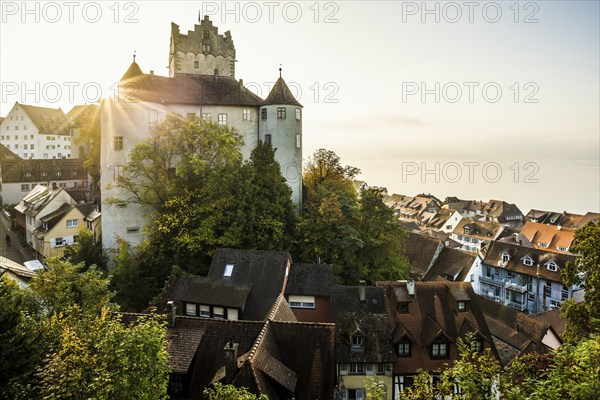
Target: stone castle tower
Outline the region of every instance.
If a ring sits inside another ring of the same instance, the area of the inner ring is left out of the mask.
[[[179,73],[198,75],[214,75],[216,70],[217,75],[235,78],[235,47],[229,31],[220,36],[217,29],[206,15],[199,25],[195,25],[193,31],[188,31],[187,35],[181,33],[177,24],[172,22],[169,59],[169,74],[171,78]]]
[[[242,80],[235,79],[235,49],[231,34],[227,31],[222,36],[206,16],[188,34],[180,34],[178,25],[172,24],[169,58],[169,77],[144,72],[135,59],[121,79],[120,86],[128,101],[114,101],[110,98],[103,102],[101,116],[102,145],[101,150],[101,163],[102,207],[105,212],[102,219],[102,242],[107,249],[115,249],[117,245],[116,238],[120,237],[135,245],[144,240],[144,230],[150,210],[141,205],[129,202],[114,204],[111,199],[118,198],[126,199],[131,195],[115,187],[115,183],[129,159],[129,154],[136,144],[151,137],[152,126],[166,118],[169,112],[186,117],[194,115],[208,121],[235,128],[244,138],[244,144],[240,150],[244,158],[248,159],[259,140],[270,143],[275,150],[275,158],[280,165],[281,172],[292,191],[292,200],[298,211],[302,208],[302,106],[295,98],[279,72],[279,77],[266,100],[246,89]],[[131,85],[144,89],[131,92]]]

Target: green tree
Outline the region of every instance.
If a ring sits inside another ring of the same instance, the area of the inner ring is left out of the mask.
[[[161,211],[164,204],[171,198],[179,195],[186,190],[191,191],[201,188],[211,181],[220,181],[222,177],[239,168],[242,161],[240,149],[243,142],[241,135],[233,128],[203,121],[197,117],[183,118],[181,115],[170,113],[165,120],[153,126],[150,138],[137,144],[130,153],[130,161],[123,167],[123,173],[118,179],[114,186],[121,188],[126,195],[125,199],[117,198],[109,199],[113,202],[130,202],[150,206],[156,211]]]
[[[404,231],[397,221],[391,209],[384,204],[381,194],[375,189],[366,189],[359,194],[354,188],[352,180],[360,170],[356,168],[342,165],[338,156],[330,151],[318,149],[308,163],[303,179],[306,196],[302,215],[297,224],[296,253],[304,262],[320,262],[333,264],[337,282],[345,284],[355,284],[362,279],[372,282],[376,280],[401,279],[408,275],[408,263],[404,255]]]
[[[594,221],[576,229],[573,241],[569,251],[578,255],[574,263],[568,263],[561,271],[564,286],[579,285],[585,288],[584,302],[576,303],[571,299],[564,302],[561,307],[561,317],[566,319],[566,328],[563,337],[570,342],[576,342],[594,334],[600,334],[600,221]]]
[[[91,178],[91,183],[90,188],[91,194],[91,198],[100,201],[101,194],[100,181],[100,163],[101,141],[100,108],[98,105],[89,105],[79,108],[79,112],[75,115],[71,116],[76,124],[79,128],[79,136],[73,144],[87,148],[84,159],[80,160]]]
[[[107,256],[102,246],[101,237],[95,238],[93,232],[83,226],[80,226],[77,233],[78,239],[74,245],[68,246],[65,250],[64,255],[69,259],[71,263],[75,264],[84,263],[84,270],[94,265],[101,271],[106,272],[107,270]]]
[[[105,308],[100,315],[92,319],[80,320],[67,319],[63,321],[58,345],[48,357],[47,361],[38,371],[41,398],[63,399],[88,398],[107,400],[112,399],[166,399],[169,369],[169,359],[166,350],[166,329],[164,323],[150,317],[140,317],[126,325],[120,320],[120,316],[112,314]]]
[[[248,184],[244,186],[247,193],[238,203],[240,208],[244,211],[245,217],[237,220],[243,222],[243,237],[245,241],[242,247],[278,251],[288,249],[294,227],[295,219],[294,207],[291,198],[292,191],[281,173],[280,165],[275,159],[275,151],[270,144],[259,141],[257,147],[252,151],[249,162],[244,165],[242,174],[246,177]]]
[[[139,312],[143,310],[147,307],[149,302],[156,294],[152,286],[145,277],[143,277],[140,268],[140,263],[136,256],[131,252],[129,243],[120,238],[117,241],[118,248],[114,259],[115,265],[111,280],[110,286],[115,292],[115,300],[119,305],[123,311],[128,311]]]
[[[365,380],[365,384],[366,398],[373,400],[386,400],[386,390],[385,386],[379,378],[379,377],[368,376]]]
[[[93,266],[83,273],[84,264],[75,264],[55,258],[51,258],[46,261],[47,270],[36,274],[30,283],[30,287],[36,300],[40,303],[40,308],[48,315],[64,313],[68,313],[73,310],[73,305],[77,305],[83,314],[90,314],[97,315],[101,309],[109,304],[112,296],[108,289],[108,279]]]
[[[494,399],[498,397],[501,372],[501,367],[498,361],[492,354],[489,348],[482,352],[477,352],[472,345],[474,338],[474,334],[468,334],[463,338],[458,338],[457,345],[460,358],[451,366],[442,371],[438,371],[438,383],[433,383],[432,374],[426,371],[421,371],[415,378],[415,383],[401,394],[400,399],[417,399],[441,397],[447,399],[468,399],[479,400]],[[461,394],[455,393],[457,385],[460,389]]]
[[[238,388],[232,385],[224,385],[217,382],[211,387],[205,389],[203,393],[209,400],[268,400],[268,397],[265,395],[255,395],[251,393],[244,387]]]

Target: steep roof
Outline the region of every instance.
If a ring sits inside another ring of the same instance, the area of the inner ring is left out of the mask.
[[[365,302],[361,304],[359,294],[359,286],[333,286],[332,291],[331,306],[333,319],[336,325],[336,362],[369,362],[373,363],[394,362],[396,358],[388,329],[384,287],[365,287]],[[364,336],[363,351],[351,351],[351,335],[358,332]]]
[[[21,104],[17,103],[26,113],[38,129],[40,134],[63,135],[70,135],[71,123],[64,113],[60,108],[56,109]]]
[[[276,82],[268,96],[263,103],[263,105],[292,105],[302,107],[302,105],[297,101],[293,95],[285,82],[281,76],[280,76]]]
[[[122,96],[133,96],[139,100],[161,104],[221,105],[259,106],[263,103],[262,99],[243,86],[241,82],[232,77],[207,75],[177,74],[173,77],[167,77],[150,74],[144,74],[138,71],[139,67],[134,62],[120,82]]]
[[[133,61],[123,76],[122,75],[121,81],[123,81],[143,75],[143,73],[137,62]]]
[[[565,228],[558,226],[527,221],[521,230],[521,233],[532,243],[534,247],[547,250],[548,251],[557,252],[559,247],[569,248],[574,238],[574,228]],[[538,246],[540,243],[547,244],[543,247]]]
[[[253,288],[249,285],[236,285],[230,282],[212,282],[203,277],[195,277],[191,278],[178,278],[173,295],[176,300],[187,303],[193,303],[236,308],[241,309],[244,316],[244,310],[248,296]]]
[[[444,277],[448,276],[455,277],[457,281],[462,281],[477,258],[476,254],[458,249],[444,247],[433,264],[423,276],[423,280],[434,280],[439,276]]]
[[[405,244],[406,255],[411,265],[411,274],[418,277],[421,277],[425,274],[432,264],[443,245],[442,241],[438,238],[434,238],[424,235],[412,232],[408,232]]]
[[[575,255],[562,253],[551,252],[539,249],[520,246],[515,243],[508,243],[496,241],[492,241],[488,249],[482,262],[488,265],[531,276],[535,276],[538,272],[537,264],[539,267],[539,276],[544,279],[556,282],[562,282],[560,272],[560,268],[564,267],[567,262],[575,262]],[[559,268],[556,272],[548,270],[546,264],[552,259]],[[523,258],[527,256],[533,260],[533,266],[526,266],[523,262]],[[502,260],[502,253],[507,253],[510,259],[505,264]]]
[[[493,340],[482,312],[477,301],[473,301],[476,296],[469,282],[451,282],[442,280],[431,282],[415,282],[414,295],[408,294],[406,281],[390,282],[377,282],[377,285],[386,288],[388,306],[389,326],[395,344],[407,338],[412,342],[412,349],[410,358],[397,358],[394,368],[394,374],[413,374],[419,368],[431,371],[444,367],[445,363],[452,362],[458,358],[456,346],[450,346],[449,359],[432,359],[429,352],[430,345],[437,340],[442,339],[454,344],[459,337],[463,337],[470,332],[475,334],[485,343],[485,347],[491,348],[492,354],[497,355]],[[409,303],[407,313],[397,312],[399,303]],[[465,311],[458,311],[458,304],[461,300],[469,303]]]
[[[547,347],[541,342],[550,328],[550,325],[482,296],[475,295],[475,299],[480,306],[490,330],[496,341],[503,342],[499,347],[499,354],[503,365],[507,365],[513,360],[515,356],[524,352],[536,351],[542,353],[547,351]]]
[[[207,277],[187,277],[172,279],[169,283],[163,295],[164,301],[172,300],[178,303],[182,302],[239,308],[243,311],[239,318],[246,320],[262,321],[267,318],[272,306],[276,300],[285,290],[286,277],[289,272],[291,261],[289,253],[252,250],[230,249],[218,249],[213,258]]]
[[[331,265],[327,264],[310,264],[296,263],[291,266],[286,289],[286,295],[307,295],[329,297],[331,294],[331,288],[333,284],[333,269]]]
[[[21,160],[21,158],[14,153],[5,146],[1,144],[0,145],[0,159],[2,162],[6,161],[10,161]]]
[[[492,222],[476,221],[472,219],[467,218],[463,218],[457,225],[452,233],[459,235],[465,235],[477,238],[488,241],[495,239],[499,235],[503,228],[498,223]],[[470,229],[472,233],[466,233],[465,229]]]
[[[335,340],[335,328],[334,324],[314,323],[303,323],[292,320],[284,320],[271,319],[277,315],[287,315],[293,317],[293,313],[282,313],[281,307],[289,309],[283,296],[278,296],[267,321],[234,321],[206,318],[176,316],[174,324],[169,327],[167,349],[170,355],[173,372],[177,374],[187,374],[190,378],[190,398],[202,398],[202,391],[212,383],[222,380],[226,375],[224,346],[230,342],[237,344],[237,368],[231,382],[236,386],[244,386],[256,394],[266,394],[273,400],[293,397],[300,399],[328,398],[332,392],[335,372],[334,348]]]

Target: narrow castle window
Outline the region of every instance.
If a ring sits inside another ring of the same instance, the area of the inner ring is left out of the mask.
[[[301,120],[301,111],[300,109],[296,109],[295,111],[296,115],[296,120]]]
[[[210,38],[210,34],[209,30],[203,30],[203,39],[208,39]]]
[[[209,44],[203,44],[202,47],[203,52],[210,52],[211,50],[211,45]]]
[[[261,111],[261,118],[262,120],[266,120],[267,118],[267,110],[266,108],[262,108]]]
[[[278,107],[277,110],[277,118],[280,119],[286,119],[286,108],[284,107]]]
[[[121,136],[115,136],[114,139],[114,150],[123,150],[123,137]]]
[[[265,137],[265,143],[270,144],[268,145],[272,144],[272,138],[271,134],[266,134]]]
[[[199,69],[199,61],[194,61],[194,67],[195,69]]]
[[[248,109],[244,109],[243,112],[243,120],[249,121],[250,119],[250,110]]]

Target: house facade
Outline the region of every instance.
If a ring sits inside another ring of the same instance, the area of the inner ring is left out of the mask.
[[[482,296],[503,304],[518,311],[535,314],[550,309],[558,308],[563,301],[572,297],[580,288],[576,286],[567,287],[562,284],[560,269],[565,266],[567,262],[575,263],[575,255],[551,252],[531,247],[522,246],[518,243],[510,243],[499,241],[493,241],[480,265],[475,265],[469,272],[466,281],[473,277],[472,284],[475,292]]]
[[[21,104],[17,102],[10,111],[0,125],[0,142],[20,157],[24,159],[56,159],[72,157],[72,141],[71,122],[62,110]]]
[[[455,227],[450,237],[462,245],[462,249],[473,252],[478,252],[501,234],[503,227],[497,223],[491,222],[478,221],[473,219],[463,218]]]
[[[99,237],[100,233],[99,229],[100,227],[99,221],[90,227],[86,222],[86,218],[93,212],[97,212],[95,204],[80,204],[74,205],[69,203],[65,203],[55,211],[40,218],[41,226],[33,231],[33,248],[42,259],[62,256],[66,247],[76,243],[78,234],[80,229],[88,229],[93,233],[94,237]],[[96,218],[100,218],[99,214]]]
[[[393,367],[396,357],[387,324],[387,314],[385,302],[385,289],[378,287],[367,287],[363,281],[359,286],[334,286],[332,290],[332,315],[336,328],[336,375],[337,397],[346,400],[366,400],[366,386],[369,378],[377,377],[385,393],[385,398],[389,400],[393,399],[392,377]]]
[[[41,185],[36,185],[31,191],[15,208],[17,215],[16,221],[30,246],[34,246],[34,231],[42,226],[42,218],[47,215],[55,212],[65,204],[76,204],[76,202],[67,192],[64,188],[56,187],[48,187]]]
[[[78,159],[47,159],[22,159],[4,160],[0,161],[0,192],[2,204],[18,204],[35,186],[39,184],[49,187],[55,186],[68,189],[77,188],[87,190],[88,186],[88,176],[86,171],[81,163]]]
[[[436,281],[432,282],[394,281],[396,282],[377,282],[377,286],[385,290],[388,313],[388,328],[386,333],[391,337],[394,353],[392,397],[395,398],[414,383],[415,376],[422,370],[435,374],[438,370],[442,370],[450,366],[459,358],[457,340],[472,335],[471,347],[479,353],[489,348],[493,357],[499,358],[495,345],[484,316],[480,308],[470,284],[463,282]]]
[[[275,156],[281,167],[281,171],[292,191],[292,200],[299,210],[301,198],[302,150],[302,106],[294,97],[280,74],[268,97],[264,100],[245,88],[242,80],[235,79],[235,49],[230,31],[220,35],[218,30],[206,16],[187,34],[180,33],[178,25],[172,24],[169,63],[169,77],[143,73],[135,59],[121,80],[120,100],[108,99],[102,104],[101,118],[102,134],[101,165],[102,206],[105,213],[103,220],[103,245],[108,248],[115,248],[117,235],[135,245],[143,240],[142,228],[146,222],[147,209],[132,204],[122,203],[117,206],[109,202],[109,198],[127,199],[128,195],[117,188],[109,188],[122,172],[123,166],[127,163],[129,153],[136,144],[149,138],[152,126],[165,119],[168,113],[176,113],[184,117],[193,116],[237,129],[244,139],[242,154],[246,160],[259,141],[270,143],[276,149]]]

